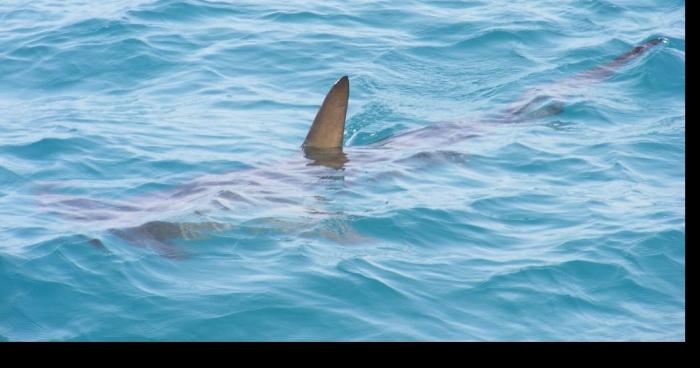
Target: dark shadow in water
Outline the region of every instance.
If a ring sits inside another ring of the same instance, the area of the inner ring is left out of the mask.
[[[184,251],[171,242],[181,240],[193,240],[205,238],[216,232],[221,232],[230,229],[231,225],[212,222],[193,223],[181,222],[151,221],[139,226],[126,228],[114,229],[108,230],[114,235],[132,244],[152,249],[167,258],[178,259],[184,259],[185,255]]]
[[[348,158],[342,150],[341,148],[326,148],[322,149],[320,148],[304,147],[303,149],[305,158],[306,158],[312,162],[307,165],[320,165],[338,170],[342,170],[346,162],[348,162]]]

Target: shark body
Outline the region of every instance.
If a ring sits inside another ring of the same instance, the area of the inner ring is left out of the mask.
[[[151,249],[166,257],[183,258],[185,253],[172,242],[206,237],[214,233],[230,230],[235,225],[214,220],[207,214],[213,211],[253,211],[264,202],[269,207],[322,215],[328,215],[311,204],[308,197],[292,198],[278,195],[280,188],[286,193],[298,191],[310,184],[309,178],[333,180],[344,180],[343,172],[349,162],[360,162],[363,166],[392,159],[376,153],[420,144],[435,147],[460,141],[472,136],[460,124],[444,123],[402,133],[367,146],[343,148],[343,140],[350,90],[350,81],[347,75],[336,81],[327,93],[301,146],[302,155],[280,163],[269,169],[256,169],[203,178],[178,187],[171,191],[132,200],[128,203],[100,201],[48,194],[46,203],[63,216],[90,223],[108,224],[109,233],[131,244]],[[565,106],[552,95],[564,99],[567,94],[584,84],[600,81],[610,76],[619,68],[665,40],[661,38],[655,38],[636,47],[605,64],[574,76],[569,79],[543,89],[535,89],[526,93],[509,107],[499,123],[513,123],[560,113]],[[178,222],[163,221],[157,218],[164,213],[177,214],[192,212],[193,207],[197,220]],[[103,248],[102,242],[95,237],[88,243]],[[276,225],[294,227],[298,224],[280,222]],[[543,90],[550,96],[544,98]],[[261,218],[273,219],[272,215]]]

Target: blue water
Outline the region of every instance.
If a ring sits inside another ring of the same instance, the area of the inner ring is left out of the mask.
[[[380,341],[685,340],[685,5],[683,1],[321,1],[201,1],[197,0],[17,1],[0,2],[0,341],[166,340]],[[345,139],[348,162],[340,169],[307,165],[299,147],[329,86],[341,75],[349,75],[351,92]],[[606,80],[578,86],[562,96],[547,88],[605,62],[656,36],[666,42],[620,68]],[[488,118],[532,91],[564,105],[563,112],[508,125]],[[381,143],[401,133],[446,122],[459,124],[467,139],[441,144],[419,137],[394,146]],[[159,221],[163,224],[207,224],[217,228],[159,242],[133,232],[131,239],[118,233]],[[217,182],[201,191],[181,189],[201,180]]]

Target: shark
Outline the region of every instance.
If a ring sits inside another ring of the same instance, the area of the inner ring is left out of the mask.
[[[236,228],[246,230],[246,225],[214,220],[209,214],[213,211],[249,213],[265,206],[259,206],[264,202],[268,207],[292,213],[300,211],[320,216],[330,215],[314,203],[322,202],[324,198],[292,198],[278,193],[301,193],[310,182],[307,178],[324,179],[327,183],[345,179],[344,171],[348,163],[377,164],[392,159],[380,153],[421,144],[433,147],[455,143],[473,136],[461,124],[446,122],[403,132],[362,147],[344,147],[344,138],[350,91],[350,78],[345,74],[334,83],[326,94],[300,147],[301,154],[270,169],[249,169],[245,172],[238,171],[227,174],[207,176],[179,186],[172,190],[140,198],[132,198],[126,201],[111,201],[72,197],[56,194],[48,194],[42,203],[61,215],[85,223],[106,226],[108,233],[128,243],[153,250],[166,258],[181,259],[187,255],[176,243],[182,241],[205,238],[213,234],[229,231]],[[667,40],[661,36],[644,42],[608,62],[554,84],[528,91],[506,108],[504,114],[494,122],[509,124],[541,118],[561,113],[565,107],[563,101],[583,85],[599,82],[611,76],[622,67]],[[299,223],[281,221],[263,211],[260,218],[278,228],[297,228]],[[193,212],[195,221],[166,221],[159,217],[166,213],[170,217]],[[88,237],[88,243],[105,250],[103,242],[97,237]],[[352,232],[335,232],[329,235],[341,241]],[[264,228],[248,224],[248,231],[259,231]],[[245,215],[240,219],[245,223]]]

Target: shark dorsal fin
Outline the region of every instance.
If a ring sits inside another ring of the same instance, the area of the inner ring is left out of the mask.
[[[317,114],[302,146],[305,148],[317,148],[321,149],[342,148],[345,123],[349,94],[349,80],[347,76],[344,76],[335,82],[326,96]]]

